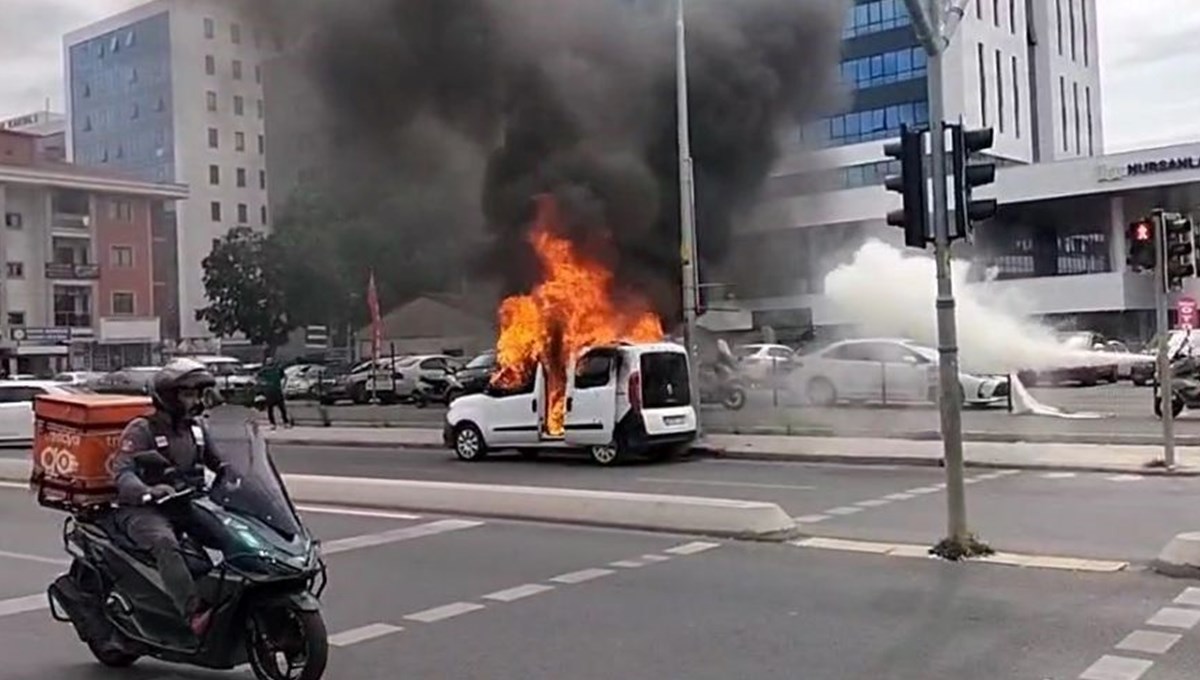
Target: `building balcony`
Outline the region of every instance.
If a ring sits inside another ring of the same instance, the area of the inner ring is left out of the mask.
[[[54,327],[62,329],[71,329],[75,335],[79,335],[78,331],[84,329],[91,330],[93,318],[90,313],[74,312],[54,312]]]
[[[100,269],[98,265],[92,264],[60,263],[46,263],[45,272],[47,279],[60,280],[97,280],[100,275]]]
[[[90,225],[90,216],[85,214],[61,213],[57,212],[52,214],[51,219],[51,225],[53,229],[76,230],[85,231],[89,229]]]

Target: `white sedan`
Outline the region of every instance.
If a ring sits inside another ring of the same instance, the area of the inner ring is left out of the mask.
[[[843,401],[903,404],[936,402],[938,391],[937,351],[903,339],[882,338],[848,340],[837,342],[797,360],[797,367],[790,380],[792,387],[812,405],[831,406]],[[1008,397],[1009,385],[1006,379],[959,372],[959,378],[964,404],[982,406],[1000,403]]]
[[[0,443],[8,444],[32,442],[34,430],[33,402],[34,396],[48,394],[76,394],[87,391],[80,388],[52,381],[20,381],[6,380],[0,382]]]

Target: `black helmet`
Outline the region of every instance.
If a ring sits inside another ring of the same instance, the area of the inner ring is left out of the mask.
[[[184,408],[179,399],[179,391],[185,389],[194,389],[202,394],[207,390],[214,388],[216,384],[215,378],[203,363],[190,358],[178,358],[171,361],[155,375],[151,388],[151,396],[157,408],[177,417],[197,414],[184,413]],[[199,402],[202,408],[203,400]]]

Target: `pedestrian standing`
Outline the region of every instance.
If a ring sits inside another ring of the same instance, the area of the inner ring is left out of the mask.
[[[283,386],[285,375],[283,369],[273,357],[268,357],[265,362],[259,374],[259,381],[262,386],[268,418],[272,428],[278,427],[275,416],[275,410],[278,409],[285,427],[290,427],[292,423],[287,412]]]

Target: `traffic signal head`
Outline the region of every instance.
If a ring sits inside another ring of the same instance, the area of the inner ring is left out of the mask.
[[[1127,245],[1127,264],[1130,270],[1134,272],[1153,271],[1156,267],[1156,254],[1154,238],[1155,230],[1153,222],[1149,220],[1141,220],[1128,225],[1126,237]]]
[[[970,162],[973,155],[991,148],[994,143],[994,131],[991,127],[968,131],[961,125],[948,125],[951,131],[952,143],[952,156],[955,197],[955,228],[951,238],[967,238],[973,223],[990,219],[995,216],[999,205],[995,199],[973,199],[972,193],[975,188],[994,183],[996,176],[996,165],[992,162]]]
[[[1161,213],[1166,240],[1165,244],[1166,264],[1166,282],[1168,291],[1181,285],[1183,279],[1195,276],[1196,272],[1195,255],[1196,251],[1192,221],[1183,215],[1176,213]]]
[[[902,194],[903,206],[901,210],[892,211],[887,214],[887,224],[905,229],[905,246],[924,249],[929,239],[927,214],[926,181],[924,166],[924,130],[912,129],[902,124],[900,140],[886,144],[884,150],[886,155],[900,162],[901,174],[886,177],[885,184],[886,189]]]

